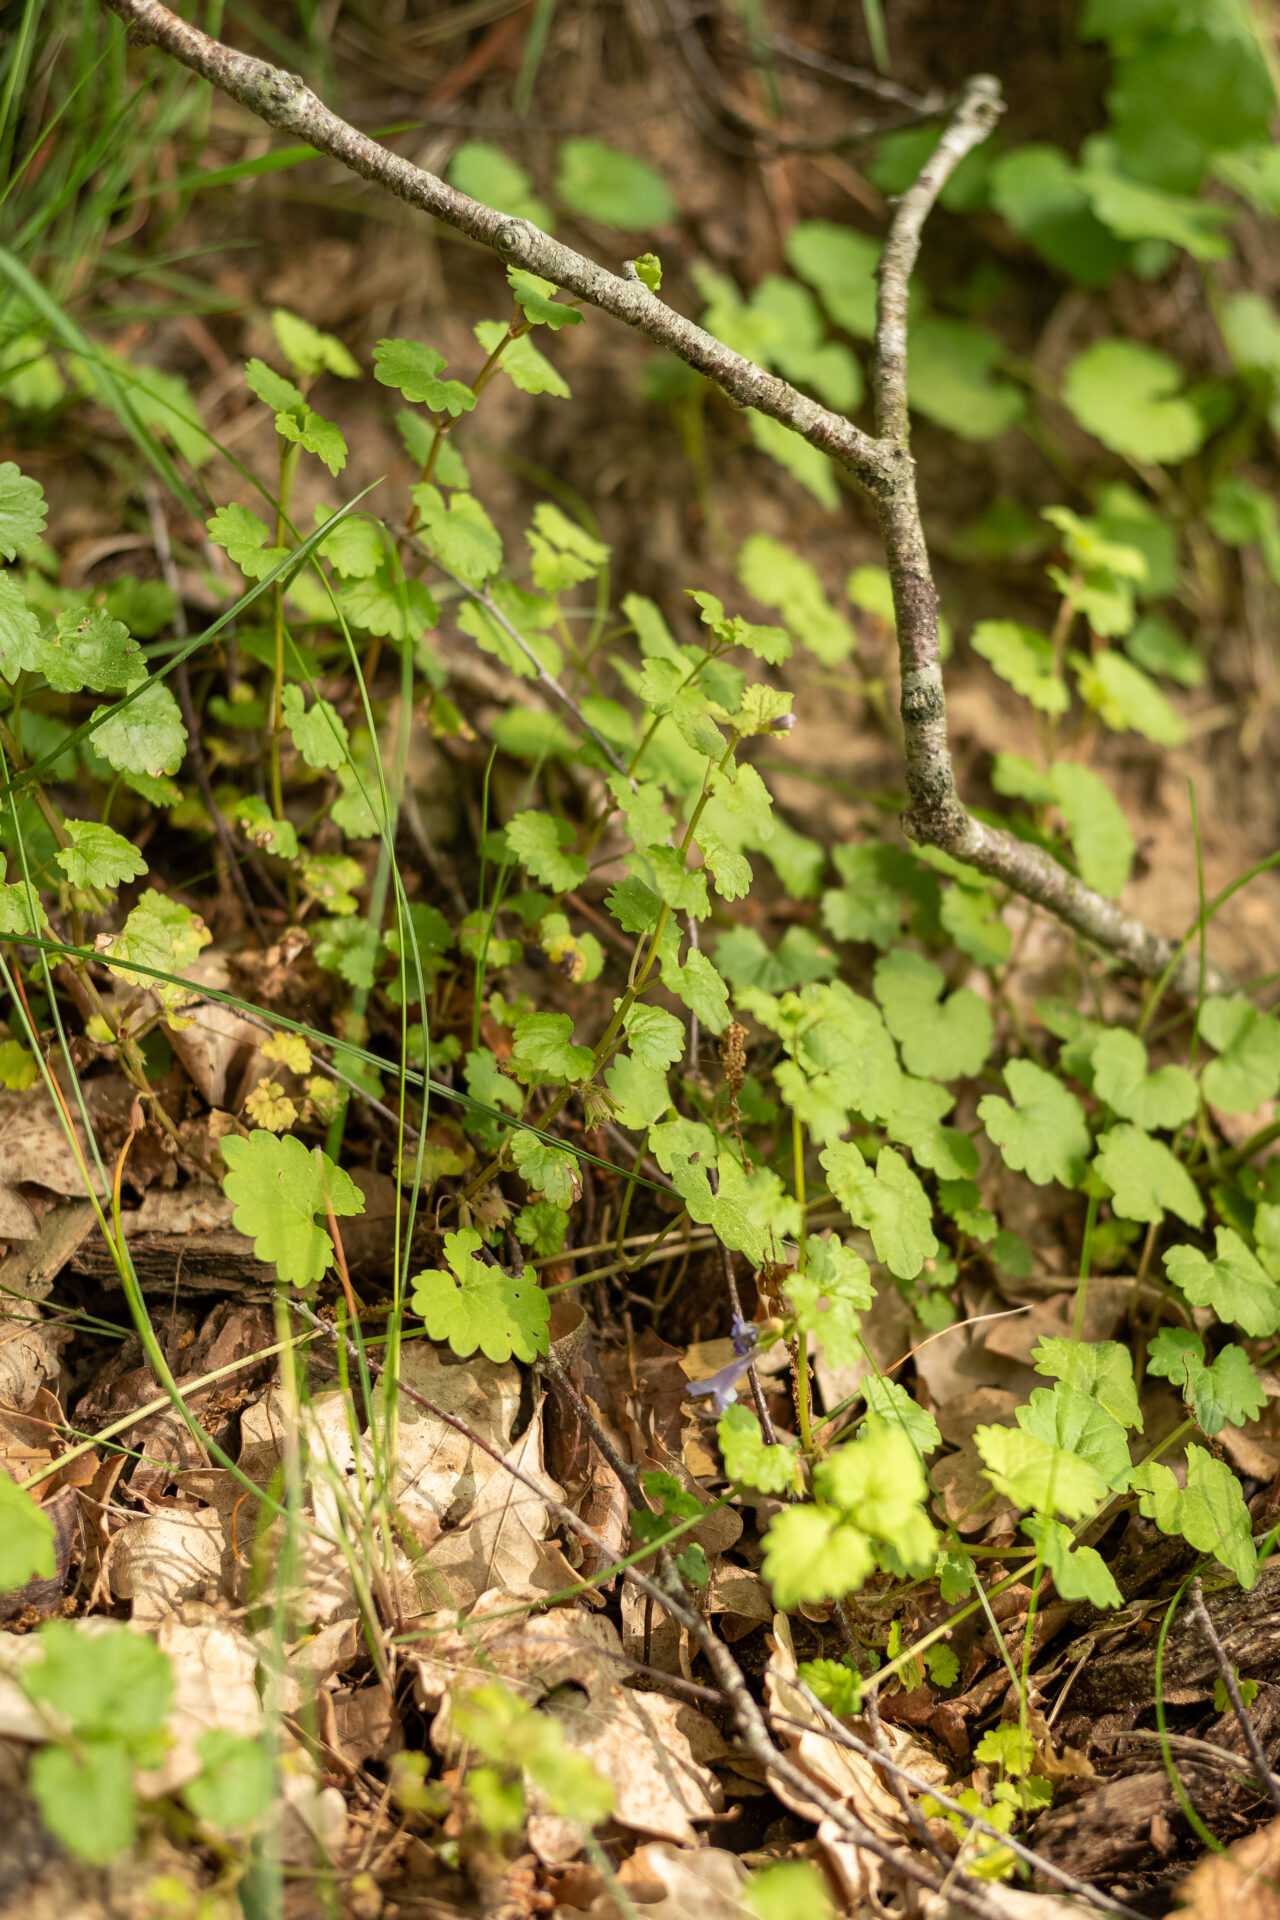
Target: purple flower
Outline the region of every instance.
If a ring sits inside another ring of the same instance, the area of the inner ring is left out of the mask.
[[[733,1359],[711,1376],[701,1381],[687,1383],[685,1392],[696,1397],[713,1396],[715,1410],[718,1415],[737,1399],[737,1386],[754,1358],[758,1336],[755,1327],[745,1322],[739,1315],[735,1314],[731,1325],[731,1334],[734,1351]]]

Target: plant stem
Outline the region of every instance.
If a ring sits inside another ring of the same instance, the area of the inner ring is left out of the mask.
[[[802,1331],[797,1334],[793,1358],[794,1390],[801,1449],[807,1458],[813,1454],[809,1384],[807,1334]],[[804,1131],[799,1115],[792,1113],[792,1135],[795,1195],[803,1218],[798,1240],[797,1273],[803,1276],[807,1263],[807,1249],[803,1220],[806,1205],[804,1159]]]
[[[276,820],[285,818],[281,774],[281,741],[284,729],[283,695],[285,680],[285,645],[284,586],[282,578],[273,587],[273,607],[275,654],[270,749],[270,779],[272,811]],[[279,470],[275,544],[283,547],[289,531],[289,509],[294,475],[296,471],[299,445],[278,436]],[[290,873],[289,889],[291,896],[296,889]]]

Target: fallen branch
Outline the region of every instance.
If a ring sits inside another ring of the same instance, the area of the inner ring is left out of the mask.
[[[945,697],[938,642],[937,601],[920,514],[909,446],[906,379],[907,293],[925,219],[955,166],[991,132],[1003,108],[997,80],[980,75],[967,82],[937,148],[895,210],[882,257],[872,380],[878,438],[865,432],[732,350],[663,302],[639,278],[632,263],[618,276],[523,220],[486,206],[370,139],[326,108],[301,78],[212,39],[154,0],[103,0],[140,44],[153,44],[263,119],[527,271],[624,322],[687,363],[735,401],[785,425],[849,472],[874,503],[892,584],[898,639],[909,808],[903,822],[907,835],[1004,884],[1148,978],[1158,977],[1175,958],[1177,946],[1080,881],[1044,850],[972,818],[958,795],[948,742]],[[1186,997],[1196,997],[1199,966],[1188,951],[1178,960],[1172,982]]]

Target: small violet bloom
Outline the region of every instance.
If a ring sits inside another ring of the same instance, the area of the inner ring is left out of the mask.
[[[687,1383],[686,1392],[696,1397],[712,1396],[715,1412],[720,1414],[736,1401],[738,1384],[750,1365],[755,1353],[757,1341],[757,1331],[735,1314],[732,1321],[731,1334],[735,1357],[714,1374],[704,1380]]]

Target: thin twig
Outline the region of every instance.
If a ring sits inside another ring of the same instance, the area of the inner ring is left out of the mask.
[[[1196,1576],[1190,1587],[1191,1609],[1210,1646],[1224,1686],[1238,1721],[1258,1778],[1268,1795],[1276,1812],[1280,1815],[1280,1781],[1270,1768],[1259,1736],[1245,1705],[1233,1664],[1218,1634],[1205,1602],[1200,1576]]]
[[[823,1732],[836,1743],[866,1758],[917,1791],[934,1799],[940,1807],[959,1816],[976,1831],[1008,1847],[1018,1858],[1103,1910],[1128,1920],[1142,1920],[1134,1910],[1075,1877],[1047,1857],[973,1813],[943,1791],[853,1734],[836,1719],[802,1680],[798,1685],[806,1700],[820,1716]],[[805,1724],[775,1713],[771,1717],[776,1721],[786,1720],[805,1731]]]
[[[471,599],[481,606],[488,615],[520,649],[535,669],[538,679],[567,709],[581,728],[595,743],[617,772],[628,778],[627,765],[585,716],[576,702],[544,665],[533,648],[510,619],[503,612],[487,589],[477,588],[463,579],[446,566],[433,554],[431,564]]]

